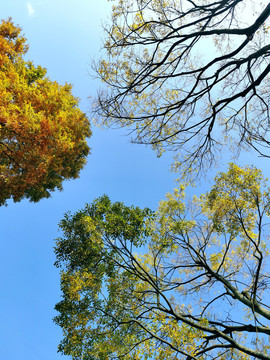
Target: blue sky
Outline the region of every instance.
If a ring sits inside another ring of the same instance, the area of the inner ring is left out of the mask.
[[[0,335],[1,342],[0,351],[0,359],[11,360],[25,359],[30,360],[56,360],[64,357],[57,353],[57,346],[61,338],[61,330],[52,321],[54,314],[54,305],[60,300],[59,279],[59,272],[53,265],[55,259],[53,251],[54,240],[59,234],[57,225],[67,210],[75,212],[89,202],[105,193],[109,195],[112,200],[154,208],[164,195],[174,187],[173,175],[169,171],[170,155],[157,159],[152,151],[144,146],[132,145],[122,131],[99,130],[93,127],[93,135],[88,142],[93,152],[88,159],[88,163],[81,175],[80,179],[64,183],[64,191],[54,193],[52,198],[43,200],[36,204],[25,201],[0,208],[1,236],[1,245],[0,260],[2,267],[0,305],[1,320]],[[63,84],[67,82],[73,84],[73,94],[81,98],[81,109],[86,113],[89,107],[88,96],[94,96],[99,84],[89,76],[91,60],[100,56],[99,50],[101,46],[102,30],[101,23],[106,21],[109,13],[109,5],[106,0],[71,0],[43,1],[1,0],[0,5],[0,12],[3,19],[11,16],[14,22],[22,28],[30,46],[27,58],[47,68],[49,77]]]
[[[10,202],[8,206],[0,208],[1,235],[1,245],[0,260],[2,267],[0,305],[1,318],[0,337],[1,341],[0,358],[7,360],[25,359],[30,360],[56,360],[64,357],[56,353],[62,330],[52,323],[54,305],[60,300],[59,279],[59,272],[53,265],[55,259],[53,251],[54,239],[58,236],[57,225],[66,211],[75,212],[89,202],[105,193],[113,200],[155,209],[159,201],[175,186],[174,177],[168,170],[173,157],[169,154],[157,159],[150,148],[140,145],[131,145],[124,131],[101,130],[93,127],[93,135],[88,142],[93,151],[88,160],[88,164],[82,172],[80,179],[64,183],[64,191],[54,193],[52,197],[35,204],[24,201],[15,204]],[[81,98],[81,109],[86,113],[89,107],[88,96],[95,96],[99,83],[89,76],[91,60],[100,56],[101,40],[103,35],[101,23],[107,21],[110,7],[106,0],[46,0],[42,1],[0,0],[0,11],[2,18],[12,17],[15,23],[21,26],[30,46],[27,58],[47,68],[50,78],[62,84],[66,82],[73,84],[73,94]],[[243,162],[250,161],[257,164],[259,160],[255,156],[243,158]],[[259,166],[269,172],[266,159],[261,161]]]

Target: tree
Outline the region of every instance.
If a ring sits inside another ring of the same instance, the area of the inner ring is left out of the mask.
[[[269,330],[270,313],[269,300],[269,222],[270,199],[269,190],[261,172],[252,166],[243,168],[231,163],[228,171],[217,175],[211,191],[186,203],[183,185],[160,204],[158,211],[154,214],[148,209],[141,210],[133,207],[127,207],[120,203],[112,203],[105,195],[74,215],[67,214],[60,224],[63,234],[56,242],[57,266],[62,268],[61,277],[62,300],[55,306],[59,314],[54,321],[63,328],[64,338],[59,347],[59,351],[76,359],[154,359],[158,360],[173,359],[199,360],[206,359],[270,359]]]
[[[0,205],[6,204],[6,200],[11,198],[15,201],[19,201],[25,197],[38,202],[41,198],[50,196],[50,192],[56,189],[62,189],[62,180],[77,178],[85,163],[89,150],[86,140],[91,134],[88,120],[78,107],[78,100],[71,94],[71,86],[67,84],[62,86],[46,77],[46,70],[39,66],[34,66],[32,62],[24,62],[23,55],[27,52],[26,39],[20,35],[21,29],[15,26],[10,19],[0,23],[0,96],[1,100],[0,109]]]
[[[254,148],[262,155],[268,157],[270,141],[269,134],[269,49],[269,27],[270,5],[267,1],[255,2],[251,0],[230,0],[204,1],[144,0],[129,1],[118,0],[112,9],[111,23],[105,28],[107,36],[104,46],[107,55],[95,65],[96,72],[105,84],[105,88],[100,92],[94,105],[97,121],[104,125],[127,127],[134,136],[133,141],[152,145],[159,155],[166,149],[174,150],[181,165],[185,164],[188,168],[193,164],[201,169],[206,159],[207,165],[215,159],[216,155],[226,144],[239,151],[243,148]]]

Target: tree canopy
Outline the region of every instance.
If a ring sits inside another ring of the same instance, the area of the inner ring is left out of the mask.
[[[60,224],[63,234],[56,243],[57,266],[61,267],[61,286],[63,299],[55,306],[59,313],[55,320],[63,329],[64,337],[59,349],[63,354],[71,355],[73,359],[150,359],[162,360],[171,359],[201,360],[206,359],[270,359],[269,330],[270,311],[269,304],[269,246],[268,242],[270,201],[269,190],[261,172],[253,166],[243,168],[231,163],[228,171],[219,173],[210,191],[204,195],[186,202],[183,185],[167,196],[155,213],[147,209],[128,207],[121,203],[112,203],[105,195],[72,216],[67,213]]]
[[[39,66],[35,66],[32,62],[23,60],[23,56],[27,51],[26,39],[20,34],[22,30],[9,19],[1,22],[0,29],[0,96],[1,100],[0,109],[0,205],[6,204],[6,200],[11,198],[15,201],[19,201],[25,197],[38,202],[41,198],[50,196],[50,192],[56,189],[62,189],[63,180],[77,178],[85,163],[89,150],[86,140],[91,134],[88,120],[78,107],[78,99],[72,95],[70,85],[66,84],[62,86],[46,77],[46,69]]]
[[[167,0],[118,0],[113,4],[111,22],[105,27],[106,37],[104,44],[105,57],[96,63],[95,70],[105,84],[94,105],[97,120],[102,124],[119,127],[128,127],[133,135],[133,141],[152,145],[159,155],[166,149],[176,150],[180,164],[201,166],[215,160],[216,155],[226,144],[238,152],[243,148],[254,148],[262,155],[269,157],[269,70],[269,27],[270,5],[267,1],[255,2],[251,0],[181,1]]]

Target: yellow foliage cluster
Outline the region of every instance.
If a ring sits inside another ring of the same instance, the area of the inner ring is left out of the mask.
[[[7,199],[11,198],[15,201],[20,201],[24,196],[32,201],[37,201],[44,197],[48,197],[55,188],[61,189],[63,180],[78,177],[79,172],[84,166],[89,149],[85,139],[91,135],[88,118],[78,109],[78,100],[71,94],[71,86],[67,84],[62,86],[46,77],[46,70],[39,66],[35,67],[31,62],[24,62],[23,56],[27,50],[26,39],[20,35],[21,29],[15,26],[10,19],[1,23],[0,28],[0,97],[1,101],[0,109],[0,205],[5,203]]]

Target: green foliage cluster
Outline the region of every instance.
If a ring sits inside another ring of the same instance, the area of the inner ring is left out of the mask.
[[[189,202],[185,200],[183,185],[161,203],[155,214],[148,209],[141,210],[118,203],[111,203],[106,195],[73,216],[68,214],[60,225],[64,235],[56,243],[57,266],[61,267],[61,285],[64,299],[55,306],[59,314],[54,320],[63,328],[64,338],[58,349],[64,354],[71,355],[73,359],[155,359],[159,360],[170,359],[270,359],[270,347],[268,343],[270,313],[268,305],[269,289],[269,249],[267,232],[270,203],[270,191],[260,171],[254,167],[243,168],[231,163],[228,171],[218,174],[210,192]]]

